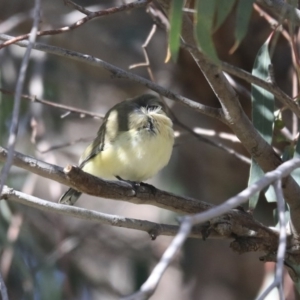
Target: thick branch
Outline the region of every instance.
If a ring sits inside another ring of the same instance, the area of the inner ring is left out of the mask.
[[[154,194],[151,185],[150,187],[142,185],[133,190],[131,185],[120,181],[106,181],[86,173],[76,167],[70,167],[66,168],[66,172],[60,167],[44,162],[28,156],[23,155],[15,151],[13,161],[14,165],[46,178],[48,178],[69,186],[87,194],[110,199],[121,200],[137,204],[147,204],[156,206],[162,208],[171,210],[178,213],[193,213],[205,210],[213,205],[187,197],[182,197],[163,191],[156,189]],[[6,161],[7,153],[6,149],[0,147],[0,161]]]
[[[222,107],[223,113],[227,123],[253,158],[254,158],[263,170],[265,172],[273,170],[282,163],[280,158],[269,144],[262,138],[244,112],[241,106],[237,95],[218,66],[214,64],[206,57],[200,51],[196,50],[197,44],[194,37],[194,31],[193,24],[189,17],[185,15],[183,17],[182,36],[186,44],[191,45],[189,49],[195,61],[205,76],[212,89],[218,98]],[[297,233],[300,233],[300,189],[297,183],[289,175],[283,182],[284,196],[291,209],[291,218]],[[167,14],[170,4],[170,0],[158,0],[158,1]]]
[[[124,201],[137,204],[145,204],[152,205],[179,213],[190,214],[201,212],[214,207],[213,205],[202,201],[187,197],[180,196],[157,189],[151,186],[143,185],[133,190],[131,185],[121,182],[105,181],[86,173],[75,167],[70,167],[65,171],[60,167],[46,163],[25,155],[15,152],[14,155],[13,164],[30,172],[56,181],[65,184],[85,193],[95,196]],[[277,249],[277,234],[268,228],[253,219],[252,215],[242,211],[233,209],[222,216],[211,219],[207,228],[207,234],[210,235],[233,238],[238,237],[255,237],[260,238],[261,244],[256,249],[268,251]],[[7,153],[5,149],[0,147],[0,161],[5,161]]]

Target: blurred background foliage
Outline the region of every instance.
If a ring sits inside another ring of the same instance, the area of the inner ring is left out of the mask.
[[[152,242],[147,234],[131,230],[109,227],[72,218],[39,211],[33,208],[0,201],[0,269],[6,283],[11,300],[16,299],[114,299],[133,292],[143,283],[169,243],[172,238],[160,236]],[[190,239],[164,276],[155,295],[150,299],[254,299],[273,265],[264,265],[258,261],[259,254],[251,253],[240,256],[229,249],[230,241]],[[137,83],[113,78],[105,71],[85,64],[33,50],[24,93],[52,101],[104,114],[111,106],[123,100],[149,91]],[[175,125],[178,134],[170,164],[151,181],[156,187],[216,204],[221,203],[247,186],[250,166],[220,149],[198,140]],[[18,141],[16,150],[63,167],[69,164],[76,164],[81,153],[97,132],[101,120],[70,114],[63,118],[64,110],[22,100]],[[124,69],[128,69],[130,65],[142,62],[144,58],[141,46],[146,39],[153,25],[153,21],[143,8],[98,18],[73,31],[53,36],[39,37],[38,41],[95,56]],[[159,26],[147,49],[156,82],[166,88],[207,105],[218,107],[219,103],[202,74],[187,51],[179,50],[177,62],[164,63],[167,52],[168,39],[165,29]],[[235,42],[235,23],[236,5],[224,23],[213,35],[214,44],[219,58],[251,72],[257,52],[271,32],[270,26],[256,11],[252,12],[247,34],[233,54],[228,54]],[[153,207],[97,198],[84,195],[76,205],[103,212],[159,222],[177,223],[175,213]],[[56,202],[66,187],[20,169],[12,167],[7,184],[11,187],[47,200]],[[0,1],[0,31],[15,36],[29,32],[32,24],[30,17],[33,1],[25,0]],[[49,29],[71,24],[84,16],[64,4],[62,0],[47,1],[42,0],[41,29]],[[278,85],[287,93],[292,94],[292,72],[291,51],[287,42],[280,37],[272,60]],[[14,90],[24,49],[13,45],[0,50],[1,87],[8,90]],[[170,107],[179,120],[191,128],[199,128],[223,132],[229,131],[222,123],[197,113],[177,103],[167,100]],[[6,146],[14,96],[0,93],[0,144]],[[268,225],[272,224],[272,211],[275,204],[268,204],[262,197],[255,211],[256,218]],[[77,0],[78,4],[93,10],[99,10],[121,4],[125,1]],[[241,145],[214,137],[209,137],[243,154],[247,155]],[[240,95],[241,104],[250,117],[251,102],[246,93]],[[76,142],[70,146],[48,151],[53,146],[73,142],[83,138],[86,142]],[[136,68],[131,71],[149,79],[146,68]],[[291,127],[291,114],[287,111],[282,114],[286,125]],[[286,144],[284,140],[276,146],[282,150]],[[237,80],[249,91],[251,86]]]

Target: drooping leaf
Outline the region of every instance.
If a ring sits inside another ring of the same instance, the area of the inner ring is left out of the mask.
[[[254,126],[265,140],[271,145],[273,133],[274,115],[274,95],[268,91],[262,88],[252,84],[252,89],[251,93],[252,97],[252,120]],[[269,76],[269,72],[268,70],[271,63],[268,48],[269,42],[269,38],[263,45],[260,49],[257,55],[255,60],[254,65],[252,72],[253,75],[267,81]]]
[[[231,12],[235,2],[237,1],[235,0],[228,0],[224,1],[218,1],[216,5],[216,19],[215,23],[214,30],[215,31],[221,26],[226,19],[230,12]]]
[[[207,55],[213,62],[218,63],[219,61],[212,38],[213,24],[214,17],[216,4],[216,0],[198,0],[196,5],[197,13],[195,31],[196,29],[196,38],[197,42],[203,53]]]
[[[254,0],[239,0],[237,7],[236,14],[235,35],[235,43],[233,47],[231,48],[230,53],[233,53],[238,47],[246,35],[248,29],[248,25],[251,17]]]
[[[248,186],[252,185],[255,182],[261,178],[264,174],[260,167],[259,166],[253,158],[251,164],[250,169],[250,173],[248,182]],[[249,207],[252,211],[256,206],[259,198],[259,193],[256,193],[256,194],[249,198]]]
[[[175,61],[177,60],[180,44],[180,38],[182,23],[182,10],[184,2],[184,0],[172,0],[172,5],[170,11],[170,19],[169,17],[170,22],[169,43],[169,47],[173,60]]]
[[[274,115],[274,95],[264,89],[259,87],[255,85],[252,85],[251,97],[252,99],[252,117],[253,125],[264,139],[271,145],[273,133]],[[255,60],[254,65],[252,72],[253,75],[265,80],[267,80],[269,74],[268,69],[270,64],[271,64],[268,47],[270,38],[268,39],[259,50]],[[251,164],[249,180],[248,184],[250,185],[254,182],[260,179],[263,174],[262,170],[258,171],[260,168],[256,162],[252,158],[252,164]],[[276,198],[272,187],[270,187],[266,193],[266,197],[269,202],[276,201]],[[254,209],[257,203],[259,195],[254,195],[250,200],[249,204],[251,209]]]

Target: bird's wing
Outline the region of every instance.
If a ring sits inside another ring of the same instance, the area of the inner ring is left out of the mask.
[[[106,130],[105,123],[103,123],[99,130],[98,134],[94,141],[89,145],[81,156],[80,160],[79,161],[79,167],[82,168],[86,163],[88,161],[94,157],[100,152],[103,151],[105,144],[105,136]]]

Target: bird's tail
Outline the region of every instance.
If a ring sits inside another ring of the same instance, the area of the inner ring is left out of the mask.
[[[70,188],[61,196],[61,197],[58,202],[62,204],[69,205],[74,205],[75,203],[81,195],[82,193],[74,189]]]

